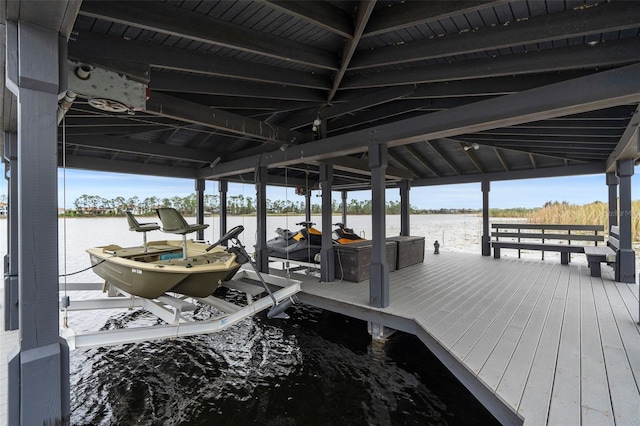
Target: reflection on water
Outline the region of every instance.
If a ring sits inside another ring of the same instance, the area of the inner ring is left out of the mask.
[[[261,314],[221,333],[72,352],[72,424],[77,425],[116,425],[129,424],[152,425],[245,425],[361,425],[490,424],[495,421],[450,375],[414,337],[398,333],[384,346],[372,345],[364,322],[307,306],[297,305],[291,312],[291,320],[270,320]],[[104,329],[154,324],[158,319],[141,311],[122,312],[106,322]],[[204,320],[216,312],[203,306],[192,314]],[[242,296],[228,292],[227,299]]]

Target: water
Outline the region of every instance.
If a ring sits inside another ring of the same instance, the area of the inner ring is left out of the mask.
[[[363,425],[490,424],[496,422],[415,337],[397,332],[385,346],[372,343],[364,322],[311,307],[299,305],[290,312],[291,320],[269,320],[263,312],[221,333],[170,340],[73,351],[71,355],[72,424],[77,425]],[[117,242],[121,245],[140,244],[141,236],[129,231],[124,218],[68,219],[60,224],[60,242],[61,271],[73,272],[89,265],[86,247]],[[444,217],[422,216],[412,219],[412,234],[445,241],[443,246],[455,249],[476,238],[479,218],[462,216]],[[79,331],[157,324],[157,318],[140,311],[74,312],[70,317],[70,325]],[[243,243],[249,248],[255,240],[255,224],[252,218],[229,218],[229,227],[244,224]],[[269,217],[269,228],[290,227],[303,218]],[[370,217],[354,217],[348,224],[370,236]],[[99,281],[91,271],[66,278],[69,282]],[[388,235],[398,235],[399,219],[387,220]],[[212,308],[202,307],[192,314],[203,319],[215,314]],[[216,218],[206,218],[214,229],[206,238],[212,240],[218,237]],[[223,295],[228,300],[243,299],[243,295],[230,291]],[[94,297],[90,292],[73,292],[72,299]],[[149,240],[167,238],[158,231]]]

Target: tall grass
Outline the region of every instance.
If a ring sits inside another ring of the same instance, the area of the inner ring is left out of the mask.
[[[572,205],[565,202],[547,202],[543,208],[532,211],[523,216],[527,218],[530,223],[549,224],[570,224],[593,225],[605,225],[605,231],[609,227],[608,214],[608,204],[600,202],[596,202],[584,205]],[[626,214],[631,214],[632,222],[632,233],[634,241],[640,241],[640,236],[638,233],[640,230],[640,200],[632,201],[632,211]]]

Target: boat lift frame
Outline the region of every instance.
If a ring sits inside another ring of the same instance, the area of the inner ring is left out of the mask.
[[[70,301],[67,307],[61,306],[61,316],[71,311],[102,309],[126,309],[141,308],[155,315],[167,324],[88,332],[77,332],[65,325],[65,321],[61,321],[60,335],[67,340],[70,349],[74,349],[107,346],[161,339],[167,339],[193,335],[215,333],[223,330],[274,305],[272,297],[263,297],[254,301],[253,297],[264,292],[265,289],[248,281],[260,281],[257,272],[247,269],[240,269],[233,279],[222,283],[224,287],[235,289],[246,294],[248,304],[244,306],[234,304],[212,296],[204,298],[179,297],[166,293],[156,299],[146,299],[128,294],[117,288],[117,293],[126,296]],[[266,284],[279,289],[271,293],[278,304],[291,298],[301,290],[301,281],[265,274],[261,274]],[[197,301],[222,311],[223,313],[211,319],[199,321],[186,318],[182,314],[196,309],[197,305],[188,300]],[[106,291],[108,286],[98,283],[69,283],[60,285],[60,291],[95,290]]]

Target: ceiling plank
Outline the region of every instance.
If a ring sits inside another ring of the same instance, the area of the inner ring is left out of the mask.
[[[337,62],[331,53],[320,49],[214,18],[165,3],[155,2],[151,8],[146,1],[110,1],[108,2],[83,2],[80,15],[95,18],[104,19],[126,25],[229,48],[285,61],[307,65],[323,69],[337,70]]]
[[[239,79],[249,81],[294,86],[312,89],[329,90],[329,80],[325,75],[292,70],[283,73],[281,68],[265,64],[254,66],[249,62],[166,46],[148,42],[98,34],[90,32],[80,32],[69,44],[69,57],[78,61],[91,63],[96,60],[106,61],[111,60],[148,64],[152,67],[178,71],[191,72],[206,75]]]
[[[429,140],[425,142],[431,147],[441,158],[456,174],[461,175],[463,174],[462,170],[454,163],[443,149],[439,146],[438,141]]]
[[[452,15],[466,13],[496,6],[501,3],[505,3],[505,1],[466,1],[451,0],[447,1],[414,1],[395,3],[388,7],[379,9],[371,18],[364,37],[368,37],[378,35],[408,27],[448,18]]]
[[[640,17],[640,5],[636,2],[616,2],[612,3],[601,3],[593,7],[576,9],[533,17],[529,19],[502,25],[487,27],[473,31],[459,33],[407,43],[400,46],[393,45],[365,51],[355,55],[349,66],[351,70],[446,57],[534,44],[607,32],[620,31],[630,28],[637,28]]]
[[[253,167],[257,161],[266,166],[283,166],[303,159],[310,161],[357,153],[365,151],[371,143],[385,143],[391,146],[405,145],[421,141],[462,135],[475,132],[576,114],[640,102],[640,64],[635,64],[575,79],[465,105],[448,110],[436,112],[383,125],[331,137],[325,139],[287,148],[284,152],[277,150],[262,155],[258,158],[252,157],[219,164],[215,174],[203,172],[201,178],[225,177]]]
[[[409,68],[400,72],[396,70],[345,77],[342,88],[347,89],[353,89],[397,85],[414,84],[515,75],[523,75],[544,72],[581,69],[639,62],[640,40],[636,39],[624,39],[624,40],[601,43],[595,46],[583,45],[529,52],[498,57],[459,61],[441,64]]]
[[[457,141],[460,147],[474,165],[480,173],[485,173],[486,171],[484,167],[482,165],[473,151],[476,151],[473,149],[463,149],[466,147],[466,143],[465,143],[461,141]]]
[[[395,149],[389,149],[388,152],[389,157],[400,164],[400,165],[408,170],[412,168],[408,161],[401,157],[398,152],[397,153]],[[414,178],[418,177],[421,178],[426,177],[421,173],[417,175],[414,174]]]
[[[353,34],[353,25],[348,15],[338,8],[324,2],[297,1],[267,0],[260,0],[264,3],[275,9],[310,23],[325,30],[342,36],[346,38],[351,38]]]
[[[290,144],[299,143],[305,140],[302,134],[288,129],[244,117],[221,110],[215,109],[156,92],[151,92],[150,97],[147,101],[146,112],[172,118],[221,130],[243,136],[250,136],[256,139],[278,144]]]

